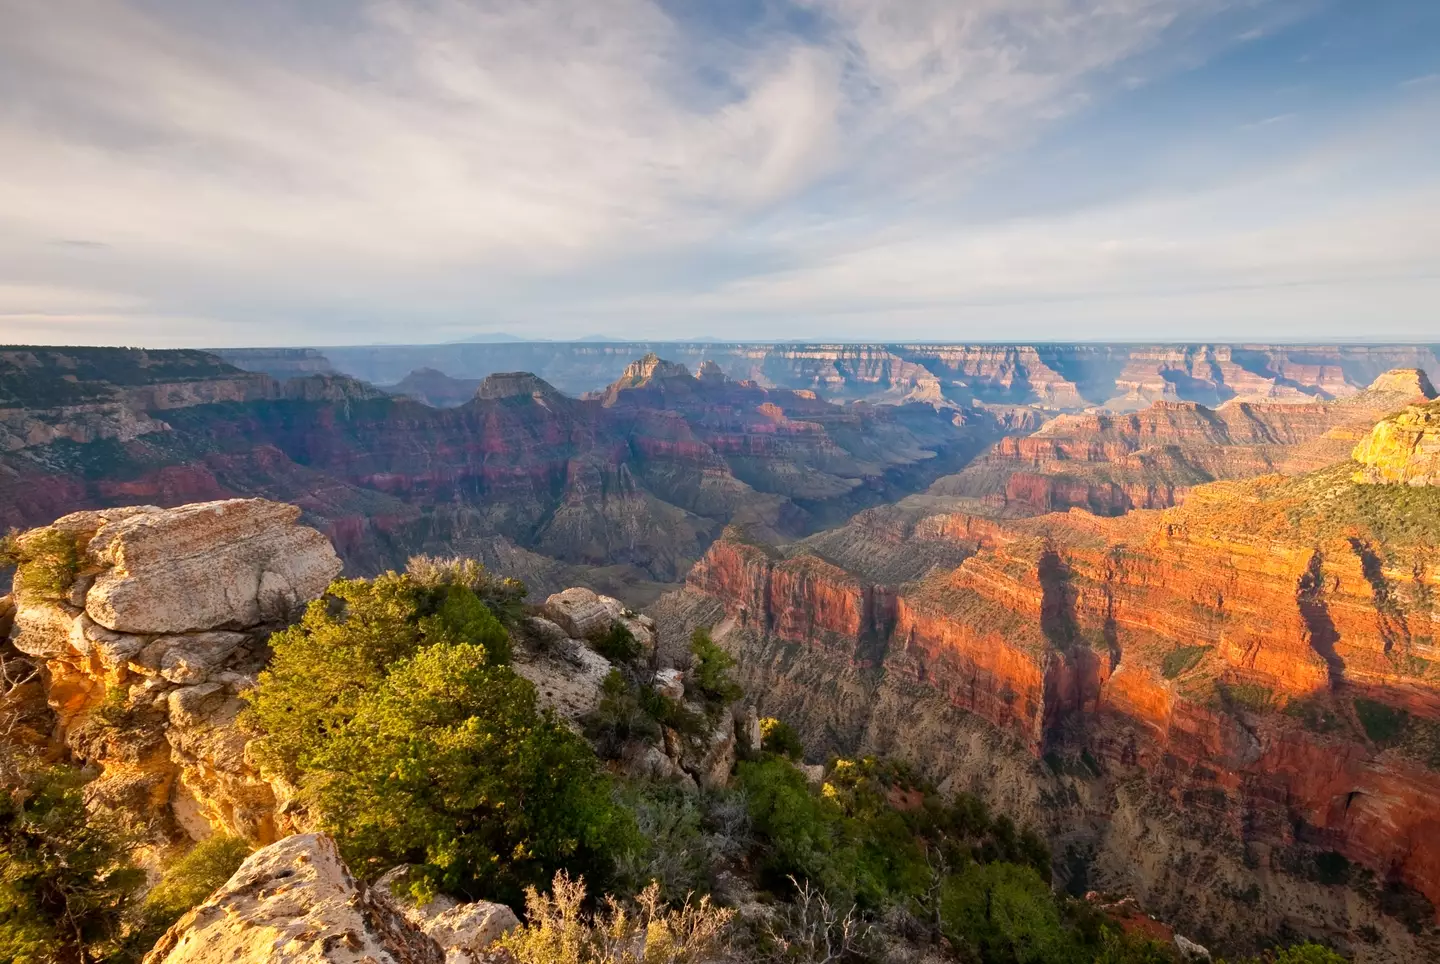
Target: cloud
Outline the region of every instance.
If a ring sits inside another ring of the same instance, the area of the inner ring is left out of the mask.
[[[863,305],[876,314],[914,299],[1045,298],[1080,290],[1084,277],[1123,289],[1155,264],[1203,263],[1204,236],[1175,238],[1156,211],[1115,215],[1130,233],[1110,237],[1061,221],[997,227],[945,220],[986,176],[1116,91],[1140,89],[1184,60],[1174,42],[1232,5],[1216,0],[766,0],[752,12],[697,25],[658,0],[372,0],[351,4],[205,0],[0,0],[0,275],[0,284],[48,290],[56,299],[25,318],[104,319],[100,337],[119,327],[198,343],[442,337],[498,319],[590,329],[589,317],[623,309],[675,335],[675,318],[721,311],[738,324],[783,313],[818,316]],[[19,309],[0,309],[0,335],[12,336]],[[92,301],[98,289],[123,306],[107,312]],[[1205,218],[1179,201],[1196,232]]]

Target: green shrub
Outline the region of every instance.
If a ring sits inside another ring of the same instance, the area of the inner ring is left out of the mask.
[[[832,868],[832,855],[838,842],[839,813],[833,804],[812,792],[803,775],[787,761],[772,759],[740,763],[737,768],[738,782],[745,795],[751,823],[761,843],[761,866],[762,884],[782,890],[788,878],[813,881],[832,892],[847,889]]]
[[[440,558],[423,555],[409,557],[405,573],[422,587],[431,589],[446,586],[460,586],[470,591],[505,625],[512,626],[524,612],[524,600],[529,591],[521,580],[493,575],[476,560],[460,557]]]
[[[641,702],[642,690],[617,669],[612,669],[602,682],[600,700],[596,709],[583,720],[584,731],[602,758],[615,759],[619,757],[626,744],[634,740],[652,740],[660,735],[660,724]]]
[[[596,652],[613,662],[620,663],[628,663],[639,657],[643,651],[641,645],[627,627],[616,621],[606,633],[593,640],[592,645]]]
[[[260,735],[252,745],[258,762],[294,781],[312,765],[313,755],[352,717],[361,696],[379,687],[389,667],[408,658],[425,646],[442,642],[480,646],[487,666],[508,661],[509,633],[468,588],[452,583],[427,584],[411,576],[388,573],[371,580],[338,580],[330,585],[328,597],[311,603],[300,623],[271,637],[272,661],[246,696],[249,706],[244,723]]]
[[[24,538],[11,540],[6,557],[13,559],[18,567],[15,580],[17,589],[40,598],[55,600],[62,599],[67,595],[79,571],[81,556],[75,535],[52,528],[38,530]]]
[[[1248,683],[1234,683],[1220,682],[1219,688],[1224,704],[1231,709],[1244,709],[1253,712],[1265,712],[1273,706],[1274,697],[1273,690],[1260,684]]]
[[[953,946],[971,948],[982,960],[999,964],[1040,964],[1077,959],[1076,941],[1064,926],[1060,911],[1047,883],[1031,868],[1006,863],[972,864],[946,880],[942,889],[941,916],[943,933]]]
[[[488,665],[483,646],[440,642],[397,665],[379,687],[358,697],[353,714],[307,759],[303,785],[312,795],[323,827],[334,832],[347,859],[361,875],[371,875],[401,862],[418,865],[411,875],[412,893],[423,899],[437,890],[516,903],[525,886],[543,882],[562,867],[604,875],[614,853],[633,843],[633,822],[612,800],[610,787],[590,746],[555,719],[538,711],[534,686],[507,667]]]
[[[1162,660],[1162,672],[1165,678],[1174,679],[1191,669],[1198,664],[1208,651],[1209,647],[1196,645],[1179,647],[1165,654]]]
[[[198,843],[166,869],[160,882],[154,886],[146,896],[141,909],[141,924],[129,943],[142,952],[155,944],[168,928],[194,907],[202,903],[231,877],[251,851],[249,845],[241,839],[224,835],[216,835]]]
[[[765,752],[772,753],[798,761],[803,757],[804,746],[797,732],[788,724],[776,718],[771,717],[760,720],[762,738],[762,748]]]
[[[652,687],[641,686],[638,690],[638,698],[645,712],[660,725],[674,730],[683,735],[694,736],[704,736],[710,733],[713,727],[703,714],[697,712],[680,702],[667,698]]]
[[[18,964],[48,964],[56,961],[119,962],[126,952],[127,915],[145,876],[125,859],[126,836],[117,828],[87,816],[82,796],[83,781],[77,771],[64,768],[21,768],[16,771],[16,781],[0,792],[0,959]]]
[[[695,685],[707,700],[718,703],[730,703],[742,697],[744,691],[729,677],[729,670],[735,666],[734,658],[714,641],[706,628],[697,628],[692,635],[691,650],[693,658],[692,671]]]
[[[1356,714],[1368,738],[1381,747],[1389,746],[1398,741],[1404,732],[1410,715],[1405,710],[1393,708],[1381,702],[1362,697],[1355,697],[1354,704]]]

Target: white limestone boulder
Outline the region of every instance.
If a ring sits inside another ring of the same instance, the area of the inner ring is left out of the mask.
[[[303,834],[285,838],[250,855],[232,877],[210,897],[172,926],[145,958],[145,964],[224,964],[265,961],[271,964],[443,964],[445,957],[438,944],[405,916],[384,894],[357,881],[342,861],[332,838],[322,834]]]
[[[327,538],[315,529],[296,524],[301,511],[296,506],[257,499],[239,499],[130,513],[106,519],[87,545],[87,559],[100,567],[85,597],[85,612],[97,623],[113,631],[140,634],[174,634],[222,628],[249,627],[291,619],[308,601],[321,595],[343,566]]]

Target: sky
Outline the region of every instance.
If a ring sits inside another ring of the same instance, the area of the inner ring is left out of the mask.
[[[1440,340],[1440,4],[1432,0],[233,0],[0,0],[0,343],[204,346],[441,343],[503,331],[520,337],[838,341],[1221,340]]]

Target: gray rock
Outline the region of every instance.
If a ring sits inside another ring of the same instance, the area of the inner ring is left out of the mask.
[[[655,675],[654,688],[659,694],[677,703],[683,701],[685,692],[684,679],[683,674],[679,669],[661,669]]]

